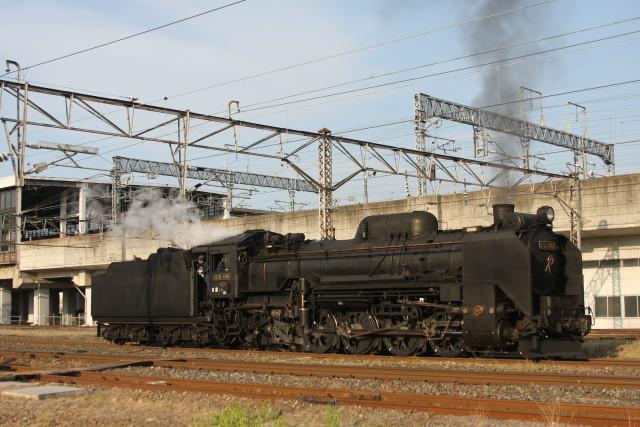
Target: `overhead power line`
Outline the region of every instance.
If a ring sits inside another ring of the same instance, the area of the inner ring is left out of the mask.
[[[374,88],[390,86],[431,77],[444,75],[466,70],[474,69],[494,65],[507,63],[514,60],[540,55],[545,53],[561,51],[573,47],[587,45],[607,40],[614,39],[633,34],[640,33],[640,30],[595,39],[542,51],[538,51],[522,55],[504,59],[440,72],[396,81],[387,82],[376,85],[345,91],[308,98],[254,108],[244,109],[243,112],[266,109],[284,105],[331,97],[354,92],[359,92]],[[542,39],[538,39],[538,41],[579,33],[590,30],[602,28],[617,24],[624,23],[640,19],[640,17],[634,17],[626,19],[598,25],[591,27],[580,29],[565,33],[547,36]],[[276,100],[298,96],[301,94],[295,94],[287,96],[248,105],[247,107],[258,105]],[[134,145],[139,145],[140,143],[128,144],[124,147],[112,149],[103,154],[118,151]],[[492,52],[501,49],[518,46],[525,43],[517,44],[494,49],[486,52]],[[87,143],[97,142],[110,139],[114,137],[107,137],[96,140],[87,141]],[[541,98],[531,98],[512,102],[530,101]],[[630,82],[615,83],[614,85],[633,83],[636,81],[628,81]],[[547,96],[557,96],[567,93],[575,93],[572,91]],[[593,90],[601,87],[595,87],[577,91]],[[480,53],[474,53],[466,56],[469,57],[478,55]],[[316,89],[305,93],[322,90],[323,89]],[[336,87],[336,85],[332,85],[327,88]],[[393,71],[386,74],[394,73]],[[454,59],[462,59],[463,57]]]
[[[230,3],[211,9],[174,21],[139,32],[84,49],[66,54],[62,56],[50,59],[34,64],[21,68],[22,72],[23,71],[54,62],[81,54],[137,37],[158,30],[209,14],[247,1],[248,0],[237,0],[237,1]],[[18,70],[11,70],[0,76],[0,77],[4,77],[14,73]]]
[[[540,2],[479,17],[401,37],[388,40],[357,48],[274,69],[261,72],[236,79],[218,83],[207,86],[160,98],[147,101],[151,103],[154,102],[183,96],[251,79],[297,68],[369,50],[374,48],[381,47],[428,35],[434,33],[479,22],[488,19],[509,14],[543,5],[557,1],[558,0],[546,0]],[[193,16],[158,27],[111,42],[105,43],[104,46],[123,40],[152,31],[209,13],[213,12],[222,8],[234,5],[240,1],[220,7],[216,9],[212,9]],[[127,99],[129,96],[126,96],[79,88],[57,85],[46,82],[32,81],[32,83],[40,84],[70,90],[79,91]],[[102,45],[87,49],[27,67],[23,68],[24,70],[71,56],[103,46]],[[3,77],[11,74],[16,71],[12,71],[0,76]]]
[[[523,46],[562,37],[572,35],[634,21],[640,19],[640,16],[609,22],[575,30],[568,32],[549,35],[538,39],[520,43],[503,46],[480,52],[476,52],[466,55],[403,69],[386,72],[378,75],[340,83],[324,87],[305,91],[283,97],[275,98],[250,104],[244,107],[251,107],[279,100],[291,98],[325,90],[353,84],[361,82],[427,67],[444,64],[450,62]],[[470,21],[466,21],[435,29],[379,43],[376,45],[382,45],[428,34],[445,29],[486,19],[497,16],[548,3],[549,2],[541,2],[526,7],[522,7],[501,12],[494,14],[476,18]],[[80,145],[112,139],[112,137],[108,137],[89,141]],[[120,108],[106,114],[108,115],[120,111]],[[221,114],[226,111],[220,111],[213,114]],[[347,51],[353,53],[359,49]],[[268,73],[276,72],[278,70],[273,70]],[[336,55],[347,54],[345,52]],[[157,101],[161,99],[157,99],[149,102]],[[251,77],[239,79],[244,80]]]
[[[417,70],[436,66],[471,58],[499,52],[551,40],[579,34],[582,33],[640,20],[640,16],[636,16],[631,18],[606,23],[579,29],[568,32],[549,35],[536,39],[524,42],[516,43],[511,43],[503,46],[459,56],[410,67],[390,71],[344,82],[309,90],[304,91],[280,97],[245,105],[245,109],[268,103],[324,91],[363,82]],[[592,43],[603,40],[601,38],[594,41],[588,41],[585,43]],[[623,35],[616,35],[613,37],[620,37]],[[480,64],[477,66],[482,66],[485,64]]]
[[[371,85],[353,89],[346,90],[289,101],[282,102],[263,106],[257,106],[259,105],[279,100],[282,100],[300,96],[299,94],[294,94],[286,96],[247,105],[243,108],[242,112],[248,112],[288,105],[348,94],[360,92],[373,89],[401,84],[454,73],[494,65],[507,63],[515,60],[532,57],[596,43],[615,39],[640,33],[640,29],[623,33],[558,47],[529,53],[502,59],[457,68],[429,74]],[[537,97],[509,102],[512,103],[541,99],[540,97]],[[324,90],[325,88],[313,90],[315,91]]]
[[[485,20],[533,8],[543,5],[555,2],[557,0],[547,0],[527,5],[463,21],[408,35],[352,49],[325,56],[257,73],[243,77],[226,81],[168,96],[166,98],[175,98],[223,86],[277,73],[338,58],[349,55],[367,51],[371,49],[382,47],[444,31],[476,23]]]

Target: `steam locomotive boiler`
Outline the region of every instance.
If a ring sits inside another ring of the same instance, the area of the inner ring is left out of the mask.
[[[381,353],[404,356],[423,352],[452,357],[463,353],[521,355],[528,357],[580,357],[582,337],[590,331],[591,318],[583,304],[583,278],[580,252],[567,238],[552,231],[553,209],[544,206],[534,214],[514,212],[514,205],[493,205],[493,225],[442,231],[432,213],[418,212],[371,216],[362,220],[352,240],[318,241],[306,240],[304,234],[279,234],[264,230],[247,231],[232,238],[187,250],[165,248],[143,260],[112,263],[104,274],[93,277],[93,314],[103,338],[116,342],[173,345],[276,347],[314,352]]]

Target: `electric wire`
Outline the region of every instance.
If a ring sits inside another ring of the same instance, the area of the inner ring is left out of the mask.
[[[345,51],[285,66],[235,79],[230,80],[191,90],[168,96],[166,98],[170,99],[192,94],[219,87],[248,80],[298,68],[357,53],[365,52],[373,49],[390,45],[447,30],[465,26],[500,16],[509,14],[544,5],[554,2],[556,0],[546,0],[540,2],[490,14],[420,32],[413,34],[392,39]]]
[[[620,20],[585,28],[580,29],[565,33],[546,36],[541,39],[514,45],[509,45],[498,48],[441,61],[412,68],[420,68],[443,63],[462,59],[484,54],[541,41],[565,36],[633,21],[640,19],[640,16]],[[298,96],[302,94],[311,93],[360,81],[369,80],[367,78],[325,87],[264,101],[247,105],[248,107],[260,105],[266,103]],[[535,52],[527,55],[515,57],[517,59],[533,55],[537,55],[549,52],[611,39],[639,32],[640,30],[635,32],[619,34],[599,39],[592,40],[577,44],[539,52]],[[458,72],[462,69],[453,69],[455,70],[447,70],[440,73],[409,79],[409,81]],[[367,90],[371,88],[389,86],[387,85],[402,83],[408,80],[399,80],[401,81],[390,82],[380,85],[370,86],[366,88],[355,89],[355,91]],[[290,103],[284,103],[258,108],[243,109],[242,113],[285,105]],[[485,64],[479,64],[468,67],[464,67],[463,69],[472,69],[489,65],[497,65],[492,62]],[[335,96],[338,94],[331,94],[323,96],[294,101],[297,102],[305,102],[311,99],[320,99],[329,96]],[[106,137],[79,145],[111,139],[114,137]],[[381,75],[382,76],[394,74],[403,71],[399,70],[386,73]],[[500,61],[506,62],[512,60],[508,58]],[[351,93],[351,91],[337,93]],[[120,111],[120,109],[114,111]],[[219,112],[213,114],[219,114]]]
[[[428,78],[494,65],[504,64],[516,60],[582,46],[623,37],[640,33],[640,30],[632,31],[577,43],[516,56],[457,68],[420,76],[386,82],[353,89],[340,91],[327,94],[262,106],[257,105],[298,96],[297,94],[289,95],[272,100],[262,101],[259,103],[250,104],[245,108],[241,109],[244,113],[248,112],[311,101],[364,91],[372,89],[396,85],[421,80]],[[551,97],[547,95],[511,101],[477,108],[492,108],[498,106],[532,101]]]
[[[490,106],[488,107],[494,107],[498,105],[505,105],[510,103],[521,102],[530,102],[530,101],[549,97],[554,96],[558,96],[564,94],[575,93],[580,91],[597,89],[601,88],[610,87],[616,85],[623,84],[627,84],[637,82],[637,80],[633,80],[635,81],[621,82],[613,84],[603,85],[596,87],[585,89],[578,90],[574,91],[569,91],[556,94],[541,96],[543,97],[534,97],[521,100],[507,102]],[[634,31],[630,33],[626,33],[622,35],[618,35],[596,40],[599,41],[606,40],[615,37],[619,37],[630,34],[635,33]],[[589,43],[588,41],[583,43]],[[486,108],[485,106],[480,108]],[[480,64],[481,66],[485,64]]]
[[[563,33],[550,35],[530,41],[509,44],[499,47],[450,58],[429,63],[400,69],[382,73],[319,88],[304,91],[280,97],[254,103],[243,106],[242,110],[263,104],[315,93],[372,80],[421,69],[472,58],[485,55],[492,54],[516,48],[573,35],[639,20],[640,16],[636,16],[628,19],[610,22]],[[626,35],[633,34],[633,32],[612,36],[615,37],[621,37]],[[588,41],[587,44],[609,39],[605,38],[592,41]],[[549,52],[543,50],[540,54]]]
[[[246,0],[236,0],[236,1],[214,8],[174,21],[154,27],[132,34],[87,48],[76,51],[57,57],[46,60],[21,68],[20,70],[24,71],[47,64],[58,61],[111,45],[162,29],[193,19],[245,2]],[[3,77],[16,73],[18,70],[11,70],[0,76]]]

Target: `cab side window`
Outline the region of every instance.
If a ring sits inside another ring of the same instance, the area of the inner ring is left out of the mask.
[[[224,254],[215,254],[211,256],[211,263],[213,272],[218,273],[220,273],[228,271],[228,267],[227,256]]]

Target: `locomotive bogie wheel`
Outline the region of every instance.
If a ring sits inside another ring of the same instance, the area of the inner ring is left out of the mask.
[[[391,355],[398,356],[409,356],[418,352],[424,349],[426,343],[426,339],[418,336],[402,335],[396,335],[394,336],[384,336],[382,339],[383,346]],[[409,330],[413,329],[406,320],[397,318],[395,319],[386,319],[383,328],[389,328],[405,330]]]
[[[321,312],[318,320],[313,322],[313,330],[306,339],[306,350],[315,353],[326,353],[334,350],[337,346],[339,341],[336,334],[337,324],[335,317],[330,312]]]
[[[346,353],[361,355],[377,351],[380,344],[380,339],[371,335],[366,335],[358,336],[358,330],[371,330],[378,329],[378,324],[374,316],[367,312],[349,312],[344,315],[342,319],[346,325],[349,332],[356,336],[350,337],[340,337],[341,343]]]

